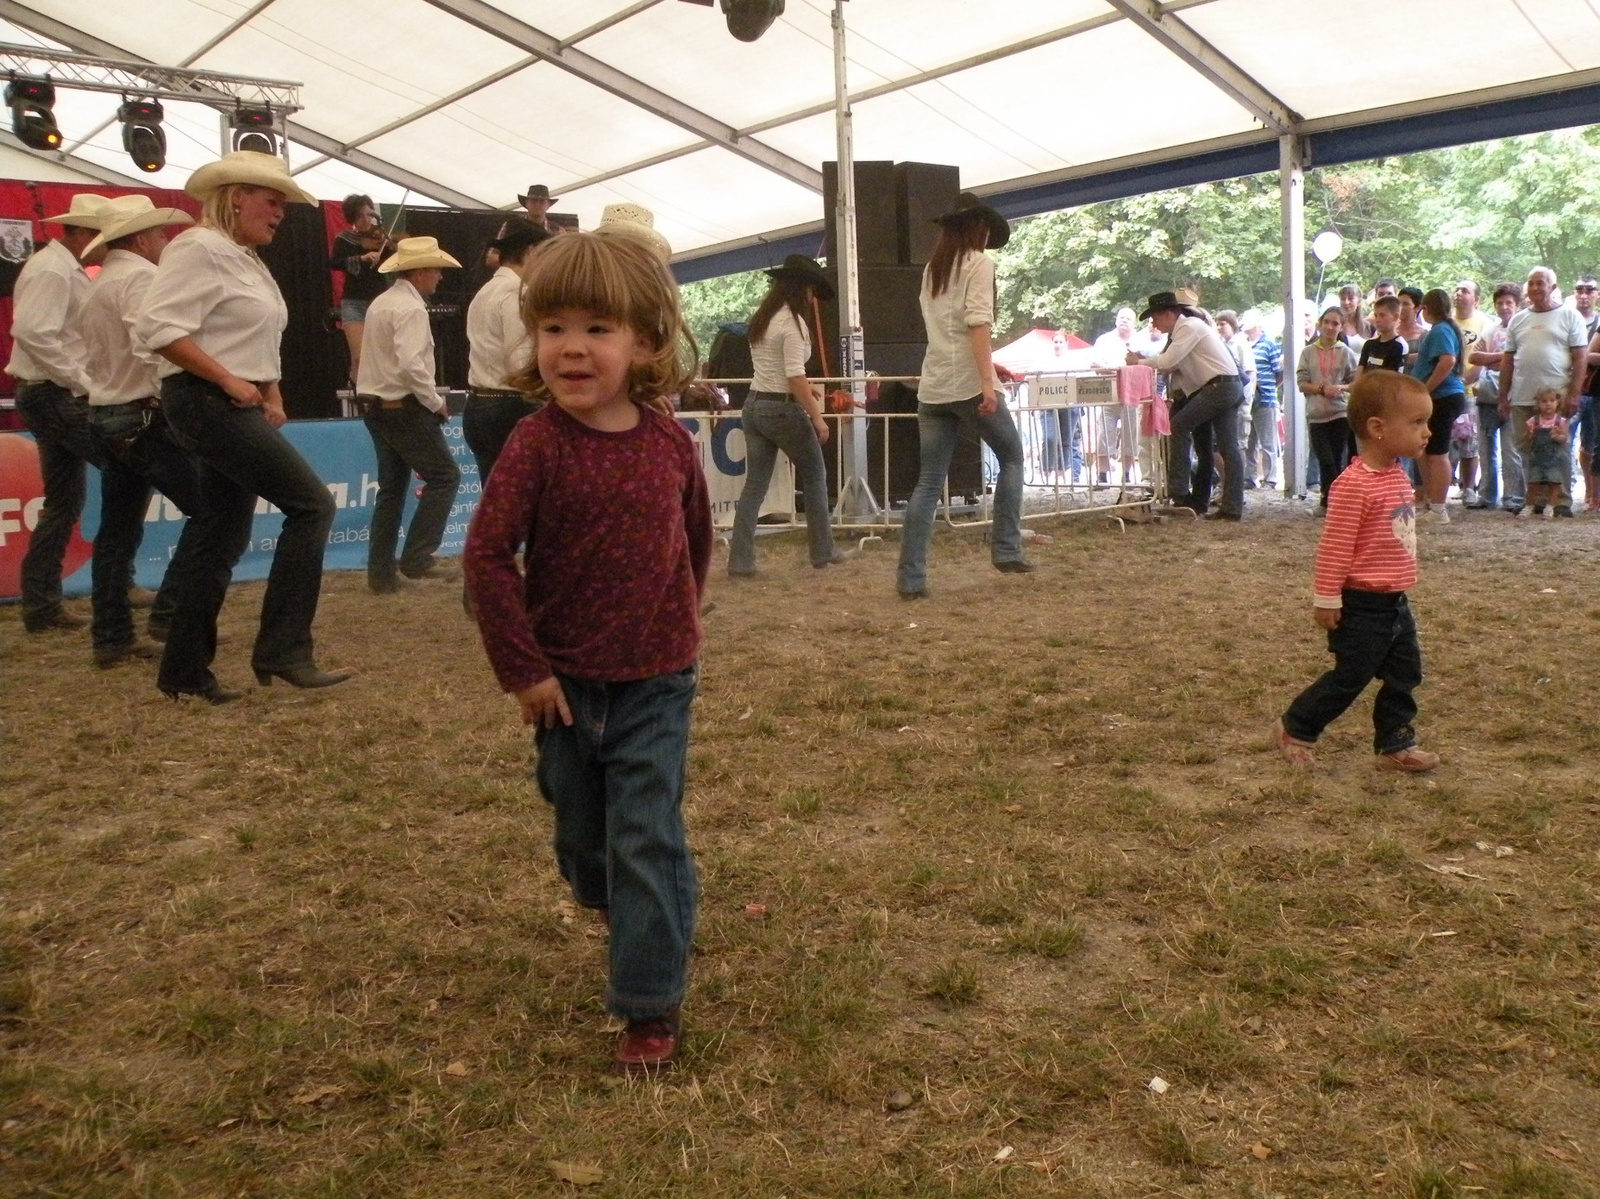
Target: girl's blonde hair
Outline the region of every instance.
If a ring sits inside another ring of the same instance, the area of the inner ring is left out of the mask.
[[[699,349],[683,319],[677,283],[647,243],[634,237],[583,232],[561,233],[528,252],[521,295],[521,317],[536,350],[528,367],[509,380],[516,388],[539,400],[551,397],[538,371],[537,355],[539,319],[564,308],[582,309],[625,325],[644,339],[649,351],[646,361],[630,368],[628,383],[629,397],[638,404],[680,392],[696,373]]]
[[[1547,396],[1553,397],[1558,409],[1566,397],[1562,390],[1555,388],[1545,388],[1539,390],[1534,394],[1533,399],[1535,407]]]

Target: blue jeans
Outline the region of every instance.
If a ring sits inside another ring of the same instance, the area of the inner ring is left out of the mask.
[[[1022,560],[1021,507],[1023,484],[1023,451],[1020,435],[1003,398],[995,413],[985,416],[978,413],[981,395],[968,400],[944,404],[918,403],[920,472],[908,504],[903,530],[897,585],[900,592],[916,592],[926,588],[926,559],[938,503],[942,497],[958,434],[964,424],[971,423],[999,461],[999,474],[994,489],[991,546],[992,561],[997,564]]]
[[[216,682],[209,668],[215,655],[217,619],[237,561],[250,542],[258,496],[280,509],[284,517],[270,568],[252,660],[255,669],[268,672],[313,663],[312,625],[320,596],[323,558],[336,507],[326,486],[290,443],[269,423],[262,408],[237,408],[220,388],[186,371],[163,380],[162,408],[178,443],[193,453],[200,465],[201,507],[191,523],[196,544],[193,570],[182,582],[157,684],[166,691],[201,691]]]
[[[1297,697],[1283,717],[1284,731],[1297,740],[1314,743],[1326,726],[1339,717],[1375,678],[1382,683],[1374,702],[1374,751],[1379,754],[1399,752],[1417,743],[1413,722],[1418,711],[1412,692],[1422,681],[1422,665],[1416,627],[1405,593],[1379,593],[1345,589],[1339,626],[1327,632],[1328,649],[1335,657],[1335,665]]]
[[[412,517],[398,565],[400,572],[413,577],[427,572],[443,537],[459,486],[460,473],[444,437],[439,417],[409,395],[398,409],[371,408],[363,419],[373,443],[377,464],[379,488],[371,519],[367,571],[369,584],[377,588],[393,588],[396,571],[395,553],[412,472],[423,478],[424,487]]]
[[[129,578],[144,532],[144,522],[152,491],[157,489],[190,519],[200,510],[199,466],[173,437],[160,410],[128,403],[90,407],[90,419],[103,453],[100,524],[95,537],[92,562],[93,608],[92,638],[97,650],[129,646],[135,639],[132,612],[128,602]],[[186,521],[152,606],[150,624],[170,629],[183,581],[193,567],[197,546],[192,519]]]
[[[21,566],[20,579],[23,624],[28,629],[41,629],[60,611],[62,599],[61,577],[65,552],[86,500],[87,463],[101,464],[100,450],[89,424],[87,399],[47,381],[20,384],[16,398],[16,410],[37,443],[44,501]]]
[[[644,1020],[663,1016],[680,1006],[686,989],[687,963],[695,928],[698,883],[681,816],[691,707],[697,687],[698,667],[637,681],[611,682],[557,676],[573,718],[573,725],[536,729],[536,784],[555,812],[555,852],[561,872],[580,906],[610,911],[608,1011],[626,1020]]]
[[[824,455],[808,413],[797,401],[770,393],[750,392],[742,411],[741,422],[746,442],[746,477],[737,506],[730,541],[729,571],[745,574],[755,569],[754,538],[761,505],[766,496],[780,448],[790,459],[800,476],[808,534],[810,560],[813,566],[827,565],[834,553]]]

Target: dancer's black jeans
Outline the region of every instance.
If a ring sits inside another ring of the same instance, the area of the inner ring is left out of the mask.
[[[280,670],[313,663],[312,625],[319,600],[323,558],[336,507],[327,487],[290,443],[268,421],[263,408],[239,408],[216,386],[185,371],[163,381],[162,408],[179,442],[195,454],[200,463],[201,507],[193,521],[196,550],[191,579],[184,579],[161,667],[158,685],[169,691],[206,690],[214,680],[209,667],[215,655],[217,619],[236,563],[249,544],[258,496],[282,511],[284,517],[269,575],[251,664],[259,671]]]

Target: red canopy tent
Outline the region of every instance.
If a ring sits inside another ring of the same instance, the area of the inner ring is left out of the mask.
[[[1092,366],[1090,345],[1074,334],[1052,329],[1032,329],[1023,336],[993,351],[993,362],[1016,374],[1032,374],[1084,369]]]

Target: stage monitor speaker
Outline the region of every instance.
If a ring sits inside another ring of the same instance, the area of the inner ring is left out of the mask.
[[[899,208],[893,161],[858,161],[854,164],[857,254],[858,263],[892,265],[900,262]],[[837,181],[837,163],[826,161],[823,165],[824,239],[822,254],[831,262],[835,261]]]
[[[958,166],[905,162],[895,166],[895,181],[900,239],[899,262],[923,266],[931,256],[938,230],[935,219],[953,209],[960,189]]]
[[[284,207],[284,218],[271,242],[259,252],[283,295],[290,316],[281,341],[282,389],[287,415],[292,419],[321,419],[341,416],[337,394],[348,368],[341,335],[331,320],[331,276],[327,265],[328,247],[325,219],[320,206],[289,204]]]

